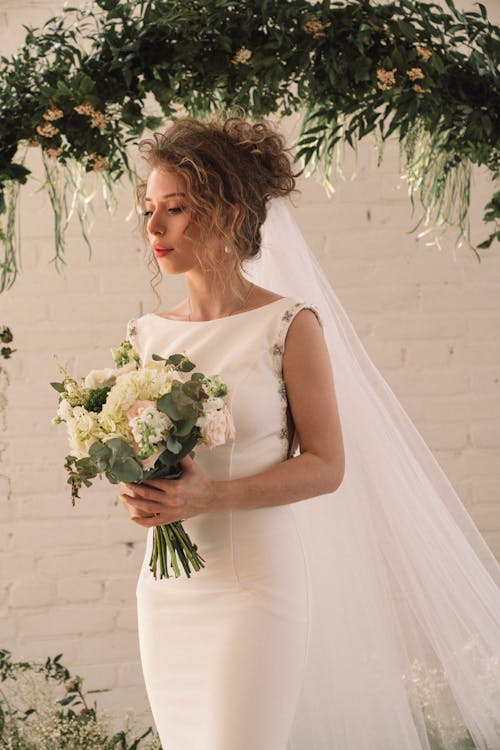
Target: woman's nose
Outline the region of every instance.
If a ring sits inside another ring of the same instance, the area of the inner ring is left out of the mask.
[[[148,229],[151,234],[164,234],[165,230],[165,227],[163,222],[153,216],[151,217],[149,222]]]

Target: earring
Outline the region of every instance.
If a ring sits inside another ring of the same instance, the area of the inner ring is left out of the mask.
[[[231,252],[231,248],[226,245],[224,248],[225,253],[229,253],[228,254]]]

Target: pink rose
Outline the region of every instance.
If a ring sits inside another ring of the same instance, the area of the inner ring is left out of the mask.
[[[140,411],[149,406],[152,406],[156,408],[156,402],[151,400],[136,400],[132,405],[127,411],[126,414],[127,419],[129,422],[138,415]]]
[[[144,471],[146,471],[152,468],[160,454],[164,451],[165,447],[164,444],[160,444],[161,446],[156,449],[154,453],[147,458],[140,460]]]

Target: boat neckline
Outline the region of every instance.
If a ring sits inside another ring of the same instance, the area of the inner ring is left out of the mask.
[[[222,316],[218,318],[200,321],[180,320],[172,319],[156,313],[147,313],[147,315],[169,322],[187,324],[213,323],[217,321],[240,317],[240,316],[255,312],[287,299],[287,297],[281,297],[273,301],[252,309],[226,316]]]

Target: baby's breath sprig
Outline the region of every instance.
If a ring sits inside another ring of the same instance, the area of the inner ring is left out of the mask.
[[[0,649],[0,679],[2,686],[0,693],[0,745],[7,750],[53,750],[60,748],[75,750],[110,750],[118,747],[130,750],[162,750],[159,738],[151,726],[145,730],[139,729],[132,713],[128,711],[123,721],[123,728],[118,730],[112,728],[112,715],[99,710],[96,701],[89,706],[88,695],[109,691],[109,688],[83,690],[83,677],[71,673],[61,662],[62,654],[47,658],[44,662],[26,661],[14,661],[10,651]]]

